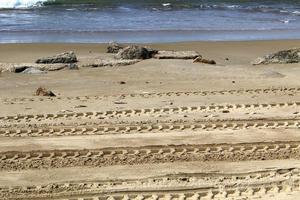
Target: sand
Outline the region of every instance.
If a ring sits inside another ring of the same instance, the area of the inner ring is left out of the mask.
[[[157,44],[147,44],[154,48],[166,50],[189,50],[198,51],[204,58],[216,60],[216,65],[194,63],[190,60],[165,60],[151,59],[125,66],[103,67],[53,71],[42,74],[21,74],[6,72],[0,74],[0,199],[85,199],[148,199],[196,200],[201,199],[299,199],[300,139],[299,133],[300,115],[300,64],[266,65],[254,66],[250,64],[255,58],[279,50],[300,46],[300,40],[281,41],[213,42],[200,42]],[[30,63],[41,57],[72,50],[75,51],[81,64],[91,59],[113,57],[105,53],[106,45],[98,44],[0,44],[0,63]],[[33,95],[38,86],[43,86],[53,91],[57,97],[42,97]]]

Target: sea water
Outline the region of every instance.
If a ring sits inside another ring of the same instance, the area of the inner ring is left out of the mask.
[[[277,0],[174,0],[47,0],[0,0],[0,43],[29,42],[106,42],[114,40],[120,42],[168,42],[201,40],[210,41],[247,40],[282,39],[300,39],[300,1],[290,0],[283,1]]]

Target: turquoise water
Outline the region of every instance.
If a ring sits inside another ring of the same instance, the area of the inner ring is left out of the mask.
[[[121,42],[171,42],[178,41],[211,40],[215,41],[224,40],[249,40],[272,39],[300,39],[300,1],[250,1],[190,0],[186,1],[178,0],[161,1],[157,0],[121,0],[117,1],[109,0],[58,0],[54,1],[20,0],[0,0],[0,43],[27,42],[107,42],[113,40]]]

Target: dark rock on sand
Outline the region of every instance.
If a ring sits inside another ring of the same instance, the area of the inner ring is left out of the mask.
[[[137,45],[133,45],[131,46],[125,47],[124,49],[120,50],[116,56],[117,59],[129,59],[127,60],[136,59],[147,59],[151,58],[154,51],[153,49],[149,50],[145,47],[135,46]]]
[[[74,52],[70,51],[72,52],[67,52],[60,54],[54,56],[41,58],[36,61],[36,63],[50,64],[57,63],[74,63],[78,61],[76,56]]]
[[[146,48],[150,56],[150,58],[154,57],[154,55],[158,53],[158,50],[154,49],[153,49],[150,47],[145,46],[144,48]]]
[[[253,65],[266,64],[274,64],[278,63],[279,64],[298,63],[300,62],[300,48],[293,48],[295,49],[283,50],[272,54],[266,55],[267,56],[257,58],[256,60],[252,62]]]
[[[118,53],[119,51],[120,50],[124,48],[124,47],[115,42],[110,42],[107,48],[107,53]]]
[[[201,57],[198,57],[194,59],[193,62],[196,63],[202,63],[215,65],[217,63],[213,60],[205,59]]]
[[[56,96],[52,91],[45,89],[47,88],[40,87],[36,90],[35,95],[38,96],[46,96],[55,97]]]
[[[159,51],[152,57],[159,59],[194,59],[201,56],[198,52],[194,51]]]
[[[71,63],[70,65],[69,63],[68,69],[71,70],[79,70],[78,64],[77,66],[75,63]]]
[[[29,68],[26,66],[18,66],[20,67],[16,67],[14,70],[15,73],[21,73],[27,69]]]

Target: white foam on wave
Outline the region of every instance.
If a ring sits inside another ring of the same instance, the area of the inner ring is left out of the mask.
[[[44,2],[48,1],[46,0],[0,0],[0,9],[11,9],[24,8],[28,8],[37,6]]]

